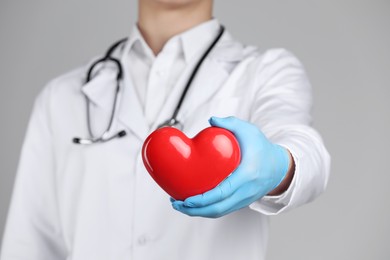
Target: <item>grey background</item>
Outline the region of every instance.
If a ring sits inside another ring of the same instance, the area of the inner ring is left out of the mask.
[[[389,174],[390,92],[390,1],[386,0],[303,0],[255,1],[243,0],[237,1],[217,0],[215,6],[215,16],[226,25],[235,37],[245,43],[257,45],[263,48],[272,47],[284,47],[296,54],[305,65],[314,89],[314,125],[321,133],[332,156],[332,174],[327,191],[313,203],[271,219],[271,232],[268,259],[390,259],[390,231]],[[17,0],[0,0],[0,224],[0,231],[2,235],[19,155],[34,97],[47,81],[77,66],[103,51],[111,42],[128,34],[132,24],[136,19],[136,0],[70,0],[66,1],[42,0],[27,1]]]

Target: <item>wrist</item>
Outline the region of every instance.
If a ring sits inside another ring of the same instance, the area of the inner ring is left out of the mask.
[[[276,187],[270,192],[266,195],[275,196],[280,195],[288,189],[293,179],[295,171],[295,163],[293,158],[289,150],[285,148],[282,147],[282,149],[285,149],[286,153],[287,151],[288,157],[287,170],[283,178],[277,187]]]

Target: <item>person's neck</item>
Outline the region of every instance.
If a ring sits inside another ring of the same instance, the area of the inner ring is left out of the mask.
[[[138,5],[139,9],[138,11],[139,15],[137,25],[146,42],[156,56],[162,49],[165,43],[173,36],[189,29],[201,23],[212,19],[212,1],[200,1],[195,4],[191,4],[176,6],[158,3],[153,1],[140,0]]]

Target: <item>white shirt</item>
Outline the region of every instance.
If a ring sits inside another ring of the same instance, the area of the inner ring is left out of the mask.
[[[103,69],[88,83],[84,83],[89,64],[52,80],[37,97],[24,141],[3,241],[0,260],[86,260],[159,260],[163,259],[178,260],[232,259],[264,260],[268,237],[268,215],[275,215],[313,200],[324,190],[328,180],[330,159],[319,134],[310,126],[311,88],[302,64],[294,55],[283,49],[260,50],[252,46],[247,46],[235,41],[227,31],[201,66],[177,118],[185,125],[183,131],[190,137],[207,127],[209,116],[235,116],[253,123],[273,142],[288,148],[292,153],[296,166],[294,178],[288,190],[280,196],[262,198],[245,208],[218,219],[189,217],[171,209],[169,197],[149,176],[143,165],[140,152],[144,140],[157,125],[171,116],[186,82],[203,50],[214,36],[218,23],[214,20],[193,28],[171,39],[158,57],[153,58],[147,48],[138,48],[143,45],[135,29],[119,55],[124,68],[124,76],[112,133],[124,129],[128,135],[110,142],[86,146],[73,144],[71,140],[76,136],[88,136],[85,105],[85,95],[91,102],[91,124],[94,133],[101,133],[106,128],[111,112],[116,83],[116,71],[109,66]],[[170,68],[160,82],[157,71],[164,70],[166,66]],[[142,55],[149,55],[151,62],[141,59]],[[163,92],[162,101],[153,96]]]
[[[208,46],[219,32],[220,25],[217,19],[213,19],[197,26],[187,31],[172,37],[166,43],[156,57],[153,52],[147,44],[141,34],[137,25],[134,25],[129,40],[130,49],[128,53],[130,63],[128,67],[139,99],[143,107],[144,114],[150,127],[157,118],[163,104],[184,70],[185,66],[195,58],[199,58],[201,53],[205,51]]]

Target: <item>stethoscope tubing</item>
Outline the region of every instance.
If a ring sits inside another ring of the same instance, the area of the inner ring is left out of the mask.
[[[94,70],[100,63],[111,62],[115,64],[118,70],[116,79],[117,85],[115,91],[115,95],[112,110],[107,128],[100,137],[94,137],[91,126],[90,111],[90,102],[87,96],[85,94],[86,101],[87,123],[88,132],[91,138],[81,138],[77,137],[73,138],[73,143],[87,145],[97,143],[101,143],[109,141],[113,139],[122,137],[126,135],[126,131],[122,130],[111,136],[109,136],[113,122],[116,113],[117,101],[120,89],[120,83],[123,78],[123,68],[121,62],[117,59],[112,57],[112,55],[119,45],[127,41],[127,37],[116,42],[109,48],[104,56],[93,63],[88,70],[85,84],[89,82],[93,77]],[[170,119],[167,120],[158,126],[158,128],[166,126],[177,127],[183,126],[181,122],[177,118],[178,114],[189,89],[190,89],[191,84],[203,62],[220,39],[223,34],[225,29],[223,25],[220,25],[220,30],[218,34],[199,60],[189,78],[176,107]]]

